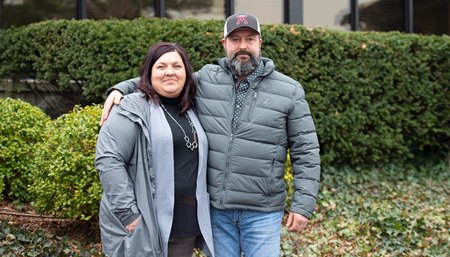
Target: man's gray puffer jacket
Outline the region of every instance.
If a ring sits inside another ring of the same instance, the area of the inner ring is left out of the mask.
[[[198,87],[195,104],[199,119],[207,135],[209,143],[208,174],[208,189],[211,199],[211,205],[220,209],[228,209],[233,208],[260,211],[280,211],[284,209],[286,196],[284,179],[283,178],[287,153],[289,148],[294,176],[294,196],[290,210],[310,218],[314,210],[319,187],[320,167],[319,145],[315,127],[303,89],[297,81],[276,71],[272,60],[264,58],[265,70],[262,76],[255,79],[246,96],[235,131],[232,133],[231,124],[235,99],[235,88],[232,72],[226,67],[224,58],[219,60],[219,65],[207,64],[197,73]],[[139,78],[121,82],[113,87],[128,95],[138,86]]]

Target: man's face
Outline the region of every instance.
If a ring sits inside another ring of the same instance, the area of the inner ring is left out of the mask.
[[[261,53],[261,49],[260,49],[262,41],[258,33],[252,29],[248,28],[241,28],[234,31],[226,38],[221,41],[225,49],[227,57],[228,64],[233,68],[234,68],[238,76],[244,76],[249,74],[255,70],[258,66]]]
[[[252,29],[248,28],[241,28],[234,31],[226,38],[221,41],[226,51],[227,57],[230,59],[235,59],[239,61],[247,61],[250,57],[256,58],[260,57],[260,48],[262,41],[258,33]]]

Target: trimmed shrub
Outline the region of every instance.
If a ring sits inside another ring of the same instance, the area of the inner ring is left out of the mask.
[[[5,196],[9,201],[16,202],[29,202],[32,198],[27,187],[32,180],[31,173],[35,167],[34,164],[36,144],[42,142],[46,127],[51,119],[42,110],[23,101],[9,98],[0,98],[0,195],[0,199]]]
[[[428,36],[395,32],[384,33],[372,32],[343,32],[321,29],[310,29],[300,24],[262,25],[262,55],[273,59],[277,70],[297,80],[303,85],[316,125],[321,147],[322,165],[377,165],[381,163],[398,162],[430,158],[447,158],[450,148],[450,114],[450,82],[450,36]],[[135,20],[92,20],[72,21],[66,20],[48,21],[0,31],[0,77],[16,78],[31,76],[48,81],[64,90],[73,83],[79,84],[86,97],[97,103],[103,102],[104,93],[107,88],[123,80],[138,76],[138,69],[149,46],[158,41],[178,42],[188,50],[195,71],[207,63],[214,63],[217,58],[224,56],[224,51],[220,41],[222,37],[223,21],[186,19],[178,20],[140,18]]]
[[[53,126],[49,127],[45,140],[37,148],[36,169],[33,173],[33,183],[30,187],[30,191],[34,193],[35,201],[33,205],[40,212],[67,218],[86,220],[98,215],[98,206],[101,195],[101,185],[94,165],[95,147],[99,129],[99,120],[101,112],[101,106],[89,106],[82,108],[78,106],[69,113],[61,116],[55,120]]]
[[[195,70],[223,55],[223,49],[220,42],[223,27],[218,21],[200,22],[194,19],[172,20],[157,18],[148,19],[141,18],[130,21],[126,20],[60,20],[46,21],[25,26],[19,29],[14,28],[0,31],[0,76],[23,77],[31,76],[51,83],[58,86],[62,90],[66,90],[71,83],[76,83],[82,86],[83,93],[88,99],[100,101],[108,87],[123,80],[137,76],[139,68],[150,45],[160,41],[179,42],[185,47],[189,54]]]

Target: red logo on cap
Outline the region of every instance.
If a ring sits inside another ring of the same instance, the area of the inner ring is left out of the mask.
[[[247,19],[247,15],[238,15],[236,16],[237,18],[236,25],[239,25],[242,21],[242,23],[246,24],[250,23],[245,19]]]

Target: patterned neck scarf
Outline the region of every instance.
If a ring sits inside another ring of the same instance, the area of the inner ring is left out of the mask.
[[[234,75],[236,95],[236,100],[235,102],[232,123],[232,132],[234,132],[237,124],[238,118],[239,118],[242,107],[243,102],[247,94],[248,90],[250,86],[257,77],[262,75],[264,71],[264,65],[262,61],[263,60],[261,60],[256,70],[244,79],[240,81],[237,81],[237,79],[236,75]]]

